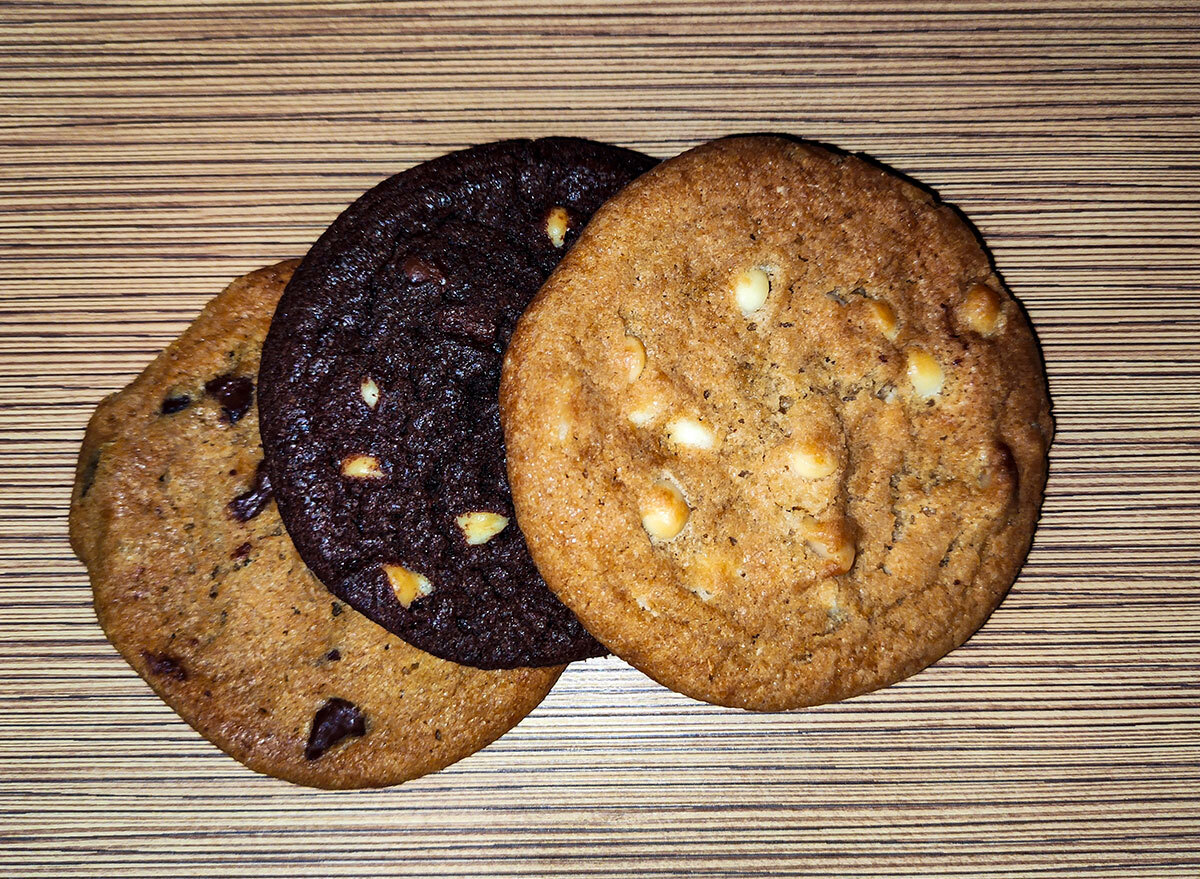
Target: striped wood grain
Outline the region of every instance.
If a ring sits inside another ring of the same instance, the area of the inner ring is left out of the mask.
[[[291,4],[0,2],[0,695],[0,867],[10,876],[519,876],[1200,876],[1200,8],[1195,3],[967,2],[726,2]],[[65,542],[65,513],[74,455],[91,407],[137,372],[232,276],[303,249],[349,200],[383,176],[449,149],[506,136],[570,133],[610,140],[663,156],[725,132],[783,130],[866,151],[933,186],[975,220],[1042,337],[1059,426],[1045,511],[1032,556],[1008,600],[972,642],[906,683],[845,703],[784,715],[751,715],[705,706],[664,691],[613,659],[574,666],[536,713],[500,742],[444,772],[393,790],[321,794],[253,775],[214,750],[167,710],[114,654],[94,623],[85,576]]]

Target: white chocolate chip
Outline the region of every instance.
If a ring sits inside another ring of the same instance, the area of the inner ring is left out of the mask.
[[[787,439],[777,445],[766,450],[763,461],[767,475],[765,486],[771,499],[785,510],[798,511],[802,509],[813,515],[820,514],[834,502],[838,494],[836,475],[841,462],[840,451],[828,432],[813,424],[801,434]]]
[[[929,399],[940,393],[943,388],[945,375],[941,366],[935,358],[926,351],[919,349],[910,349],[907,353],[907,374],[917,396],[922,399]]]
[[[868,300],[867,306],[881,334],[890,340],[895,340],[899,332],[899,322],[895,311],[891,305],[885,302],[877,300]]]
[[[789,471],[803,479],[812,480],[821,479],[834,473],[838,465],[837,457],[830,449],[813,442],[803,441],[794,443],[789,449],[786,458],[786,465]]]
[[[839,602],[839,591],[835,580],[825,580],[817,587],[816,596],[819,605],[824,607],[827,619],[826,626],[826,631],[837,628],[845,622],[847,615],[845,609]]]
[[[848,543],[844,543],[826,548],[824,557],[830,560],[835,565],[835,572],[840,573],[848,572],[852,567],[856,555],[854,546]]]
[[[559,376],[552,391],[548,414],[553,435],[559,442],[565,442],[577,431],[576,404],[581,388],[579,376],[571,370]]]
[[[362,380],[360,387],[360,391],[363,402],[371,409],[374,410],[378,404],[380,398],[380,394],[378,386],[370,376],[366,376]]]
[[[643,427],[649,424],[661,414],[665,407],[662,401],[657,399],[652,399],[645,402],[633,409],[628,414],[628,420],[636,426]]]
[[[646,351],[644,345],[638,337],[633,335],[625,335],[622,348],[620,353],[621,361],[625,368],[628,381],[635,382],[641,374],[646,364]]]
[[[564,244],[569,225],[569,216],[565,208],[556,205],[548,212],[546,223],[546,232],[555,248],[561,248]]]
[[[747,317],[760,309],[766,303],[770,290],[770,279],[767,273],[761,268],[753,268],[744,272],[735,279],[733,286],[734,298],[743,315]]]
[[[380,467],[379,462],[374,456],[363,454],[356,454],[344,458],[341,464],[341,471],[342,475],[349,478],[368,479],[379,479],[386,475]]]
[[[652,616],[655,617],[659,616],[659,612],[651,605],[646,597],[642,595],[635,595],[634,598],[636,603],[641,610],[648,613]]]
[[[506,528],[509,523],[509,518],[493,512],[481,511],[472,511],[456,517],[456,523],[462,531],[468,545],[478,545],[486,543]]]
[[[827,609],[827,612],[831,612],[838,607],[838,591],[835,581],[827,580],[819,584],[816,590],[816,596],[819,603]]]
[[[1001,315],[1001,300],[999,294],[986,284],[976,283],[968,292],[964,301],[958,308],[959,317],[969,328],[983,336],[992,335],[996,329]]]
[[[403,566],[392,564],[383,564],[382,567],[385,574],[396,598],[403,607],[407,608],[417,599],[429,594],[433,591],[432,585],[426,577]]]
[[[668,441],[677,446],[706,450],[713,448],[715,441],[715,434],[711,429],[697,420],[686,416],[681,416],[673,419],[666,424],[666,433]]]
[[[681,491],[669,481],[664,479],[654,484],[640,505],[640,513],[644,529],[653,538],[664,541],[670,540],[679,534],[687,523],[691,511]]]
[[[697,552],[687,569],[687,576],[683,585],[703,601],[708,602],[728,588],[738,575],[737,563],[733,557],[716,545],[708,549]]]
[[[849,538],[848,529],[843,525],[836,523],[821,523],[807,517],[801,525],[801,533],[806,544],[818,558],[828,562],[827,573],[836,575],[848,572],[852,568],[856,553],[855,546]]]

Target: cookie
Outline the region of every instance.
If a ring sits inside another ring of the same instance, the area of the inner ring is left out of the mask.
[[[410,643],[444,658],[484,668],[549,665],[600,655],[605,651],[547,589],[534,566],[512,512],[496,395],[504,350],[519,314],[576,237],[593,210],[653,162],[638,153],[580,139],[502,141],[443,156],[389,178],[349,207],[306,256],[280,302],[265,346],[261,374],[262,433],[270,474],[284,523],[304,560],[334,593]]]
[[[261,459],[253,383],[270,314],[295,264],[283,263],[240,278],[208,305],[196,322],[128,387],[104,401],[91,420],[81,452],[70,516],[71,544],[90,572],[98,618],[107,636],[130,664],[173,709],[214,744],[252,769],[304,785],[337,788],[391,785],[449,765],[498,738],[538,704],[553,685],[562,668],[486,672],[457,665],[420,652],[332,597],[300,561],[278,517]]]
[[[699,700],[758,710],[789,709],[853,696],[911,675],[965,640],[1001,601],[1028,551],[1043,491],[1052,424],[1040,355],[1026,317],[993,270],[979,239],[960,216],[929,193],[860,158],[781,138],[735,137],[706,144],[650,170],[600,210],[523,316],[507,354],[500,399],[516,513],[546,583],[608,648],[660,682]]]

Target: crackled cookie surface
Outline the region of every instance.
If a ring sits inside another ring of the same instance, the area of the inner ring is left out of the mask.
[[[1052,422],[1039,353],[1024,314],[995,275],[977,237],[955,213],[923,191],[858,158],[779,138],[743,137],[714,141],[654,168],[601,209],[522,318],[507,354],[500,397],[514,502],[532,553],[549,586],[607,647],[662,683],[698,699],[745,708],[775,710],[845,698],[911,675],[966,639],[999,603],[1028,551],[1044,485]]]
[[[556,680],[562,668],[483,671],[450,663],[415,649],[330,595],[299,559],[280,522],[264,470],[254,401],[259,352],[271,313],[295,264],[284,263],[241,278],[210,303],[194,324],[128,387],[104,401],[91,420],[81,453],[70,518],[72,546],[90,570],[98,619],[120,653],[172,708],[213,743],[253,769],[298,783],[331,788],[391,785],[443,767],[482,747],[509,729],[538,704]]]
[[[518,316],[599,205],[654,162],[639,153],[576,138],[497,142],[440,157],[389,179],[359,199],[328,230],[301,263],[280,304],[263,354],[261,407],[267,462],[283,519],[304,560],[332,591],[393,632],[439,656],[485,668],[548,665],[599,655],[605,651],[544,586],[513,517],[498,410],[497,389],[504,350]]]

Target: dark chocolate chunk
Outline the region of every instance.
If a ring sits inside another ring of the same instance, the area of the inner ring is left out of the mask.
[[[230,516],[240,522],[246,522],[258,515],[265,508],[272,498],[272,488],[268,470],[264,461],[260,461],[256,469],[254,480],[250,489],[244,493],[235,497],[227,506]]]
[[[191,402],[191,397],[185,394],[168,396],[163,399],[160,409],[161,414],[168,415],[177,413],[188,407]]]
[[[244,542],[231,553],[231,558],[235,560],[245,560],[249,555],[252,547],[250,542]]]
[[[225,374],[212,379],[205,384],[205,391],[216,400],[221,407],[224,418],[231,424],[235,424],[249,409],[253,400],[253,381],[250,377]]]
[[[440,284],[445,283],[445,277],[434,264],[419,256],[413,255],[406,258],[400,269],[411,283],[418,284],[429,282]]]
[[[366,731],[365,716],[357,706],[346,700],[335,697],[328,700],[314,715],[310,734],[305,750],[305,759],[314,760],[319,758],[331,747],[347,737],[362,737]]]
[[[325,655],[324,659],[327,661],[340,661],[341,657],[340,649],[333,648]]]
[[[513,513],[499,419],[498,386],[505,348],[521,312],[601,204],[654,163],[650,158],[627,150],[568,137],[498,142],[440,157],[386,180],[350,206],[317,242],[298,268],[277,309],[263,353],[259,384],[260,431],[280,513],[302,559],[335,595],[410,643],[443,658],[484,668],[554,665],[605,653],[545,585],[531,559]],[[456,518],[473,511],[507,516],[508,525],[485,542],[468,545]],[[427,579],[432,588],[401,603],[383,566],[397,564]],[[342,460],[370,453],[386,471],[387,479],[347,479],[339,472]],[[364,400],[363,383],[367,377],[386,394]]]
[[[142,656],[146,662],[149,671],[156,676],[167,677],[180,681],[186,681],[188,677],[186,670],[176,658],[168,654],[143,651]]]

